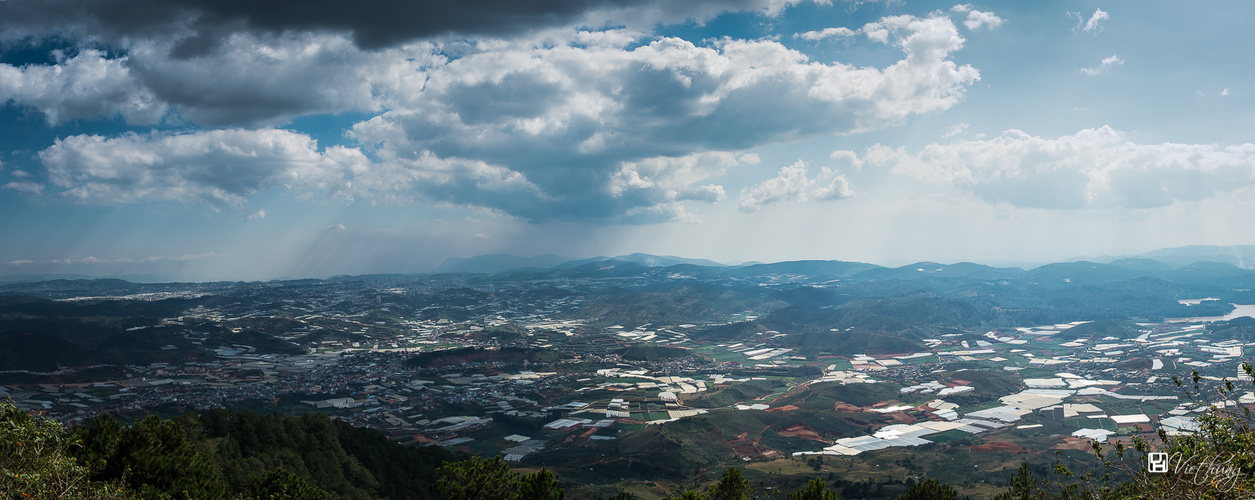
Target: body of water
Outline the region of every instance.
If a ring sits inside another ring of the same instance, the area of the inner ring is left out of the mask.
[[[1232,304],[1236,309],[1223,316],[1194,317],[1184,318],[1170,318],[1166,321],[1173,322],[1201,322],[1226,321],[1245,316],[1255,318],[1255,304],[1246,305],[1236,304]]]

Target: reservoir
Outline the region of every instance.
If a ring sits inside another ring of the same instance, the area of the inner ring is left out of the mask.
[[[1192,317],[1186,318],[1169,318],[1167,322],[1200,322],[1227,321],[1239,317],[1246,316],[1255,318],[1255,304],[1246,305],[1236,304],[1232,304],[1236,309],[1223,316]]]

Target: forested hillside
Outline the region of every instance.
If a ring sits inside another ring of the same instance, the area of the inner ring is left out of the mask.
[[[390,441],[373,429],[358,428],[318,413],[298,416],[256,415],[245,411],[215,410],[202,415],[188,414],[169,420],[153,416],[128,425],[103,415],[87,426],[65,431],[57,423],[25,414],[8,402],[0,402],[0,491],[3,498],[143,498],[147,499],[232,498],[346,499],[412,499],[437,498],[432,488],[436,481],[436,470],[443,464],[468,458],[439,447],[408,448]]]

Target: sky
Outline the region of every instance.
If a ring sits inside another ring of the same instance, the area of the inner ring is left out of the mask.
[[[254,280],[429,271],[446,258],[498,253],[584,257],[639,252],[736,262],[829,259],[900,265],[922,260],[1023,266],[1088,256],[1130,255],[1170,246],[1255,244],[1255,66],[1249,63],[1255,2],[1096,1],[974,3],[860,0],[485,0],[388,2],[148,0],[0,0],[0,277],[47,275],[145,276],[174,280]]]

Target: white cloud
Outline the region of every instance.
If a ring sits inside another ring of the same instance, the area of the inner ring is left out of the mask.
[[[171,108],[184,119],[203,126],[279,126],[299,116],[357,111],[376,112],[403,104],[395,102],[396,95],[423,88],[427,79],[426,68],[442,66],[467,52],[478,53],[508,42],[491,38],[431,36],[451,30],[450,26],[419,28],[420,23],[400,23],[386,28],[397,32],[383,35],[384,25],[356,33],[340,29],[313,29],[307,25],[258,30],[246,20],[228,21],[213,14],[197,19],[195,9],[125,14],[100,5],[60,6],[62,17],[52,16],[39,6],[25,6],[12,13],[17,17],[0,21],[0,40],[39,39],[50,36],[84,37],[85,24],[98,29],[117,23],[119,32],[96,33],[91,37],[124,55],[112,57],[98,50],[86,50],[53,64],[16,66],[0,64],[0,101],[37,109],[51,125],[82,118],[108,118],[119,114],[132,124],[156,124]],[[554,5],[562,14],[533,24],[541,28],[523,29],[516,18],[487,31],[501,31],[505,41],[547,43],[554,33],[574,33],[570,26],[632,25],[637,30],[652,30],[658,23],[703,22],[725,12],[755,12],[772,18],[802,0],[748,0],[737,2],[629,2],[618,8],[611,2],[598,6]],[[639,38],[641,31],[614,29],[580,33],[580,40],[564,39],[559,42],[621,47]],[[483,21],[486,29],[505,18],[484,12],[454,19],[459,22]],[[339,26],[360,21],[360,15],[321,20]],[[388,40],[384,43],[363,49],[358,44],[378,34]],[[437,14],[474,8],[452,5],[427,9]],[[514,6],[509,12],[544,11],[546,6]],[[407,26],[414,26],[415,34],[406,34]],[[306,22],[323,15],[316,12]],[[138,4],[129,8],[144,11]]]
[[[710,202],[721,201],[725,195],[723,187],[711,184],[699,185],[702,181],[722,174],[729,168],[744,165],[756,164],[760,161],[756,155],[721,152],[707,152],[688,155],[676,158],[658,157],[622,162],[611,178],[608,188],[611,197],[643,196],[651,199],[642,201],[651,204],[691,200]]]
[[[907,15],[900,15],[883,18],[875,22],[868,23],[856,30],[845,27],[832,27],[800,33],[795,33],[792,38],[813,41],[817,41],[832,38],[849,39],[861,34],[870,40],[882,43],[891,43],[890,35],[894,32],[906,29],[919,29],[919,25],[911,25],[921,19]],[[984,27],[991,29],[999,26],[1005,21],[992,12],[973,11],[970,4],[954,6],[951,10],[960,13],[967,13],[967,18],[964,24],[969,30],[974,30]],[[929,19],[940,19],[940,13],[934,13]]]
[[[45,186],[36,182],[22,180],[24,181],[12,181],[4,185],[3,188],[37,196],[42,194],[45,188]]]
[[[65,189],[61,194],[77,201],[91,203],[125,203],[147,200],[201,201],[216,207],[240,207],[246,197],[264,189],[285,185],[337,194],[348,191],[353,173],[366,171],[367,160],[358,150],[336,146],[318,152],[316,141],[306,135],[284,130],[268,129],[255,130],[227,129],[178,134],[154,132],[146,135],[128,134],[112,138],[90,135],[77,135],[58,140],[38,155],[48,174],[51,183]]]
[[[1227,87],[1215,92],[1215,95],[1222,97],[1226,97],[1230,95],[1230,91]],[[1201,98],[1206,97],[1210,95],[1209,93],[1202,90],[1196,90],[1194,93],[1195,96]]]
[[[960,123],[953,126],[946,132],[941,135],[942,138],[950,138],[958,135],[966,131],[969,127],[969,123]]]
[[[258,220],[266,218],[266,212],[263,208],[259,210],[251,213],[245,216],[246,220]]]
[[[861,161],[855,152],[847,150],[837,150],[830,154],[829,158],[833,160],[837,164],[839,168],[844,168],[856,170],[861,170],[863,165],[862,159]]]
[[[794,34],[794,38],[798,38],[810,41],[816,41],[831,38],[851,38],[855,36],[857,32],[848,28],[842,27],[830,27],[822,30],[814,31],[810,31],[803,33]]]
[[[986,12],[974,10],[969,10],[967,18],[964,22],[965,27],[970,30],[976,30],[982,27],[992,29],[1001,26],[1004,21],[1003,19],[991,12]]]
[[[795,201],[800,202],[830,200],[846,198],[854,195],[846,178],[835,170],[827,168],[821,168],[819,173],[813,178],[808,177],[808,165],[801,159],[793,164],[782,168],[776,177],[742,190],[739,202],[739,209],[744,212],[753,212],[765,205],[782,201]]]
[[[679,214],[684,202],[716,202],[727,195],[721,186],[709,180],[729,166],[716,155],[734,155],[754,147],[812,136],[857,133],[899,125],[912,116],[946,110],[960,101],[980,72],[950,59],[965,43],[951,19],[939,12],[926,17],[890,16],[857,29],[868,39],[900,48],[902,59],[881,68],[815,61],[775,40],[721,39],[700,45],[678,38],[653,38],[625,28],[590,32],[556,28],[520,38],[419,42],[371,51],[359,50],[348,34],[331,32],[231,32],[203,50],[181,55],[176,37],[125,40],[125,57],[87,51],[52,66],[0,67],[0,96],[41,111],[50,123],[72,119],[120,115],[133,124],[180,118],[204,125],[269,126],[307,114],[367,111],[380,114],[354,125],[351,134],[363,148],[319,148],[307,135],[272,129],[66,137],[40,153],[51,184],[79,202],[122,203],[153,199],[202,201],[217,207],[241,207],[251,194],[281,185],[348,198],[365,196],[374,201],[429,201],[487,208],[532,220],[575,218],[616,220],[628,214]],[[768,15],[796,1],[773,1],[762,5]],[[832,28],[825,37],[856,33],[848,28]],[[48,88],[31,83],[48,77],[58,83]]]
[[[903,4],[903,0],[845,0],[849,5],[849,9],[854,10],[864,5],[869,4],[883,3],[886,7]],[[817,4],[826,4],[831,2],[816,1]]]
[[[717,200],[721,194],[715,185],[696,181],[712,174],[689,175],[666,185],[642,169],[650,158],[678,159],[711,152],[732,152],[807,136],[856,133],[901,124],[910,116],[947,109],[961,100],[967,86],[979,79],[979,71],[948,59],[964,42],[952,21],[940,13],[930,17],[892,16],[858,29],[871,39],[900,47],[905,57],[883,68],[816,62],[774,40],[722,39],[704,47],[679,38],[660,38],[626,49],[620,39],[604,45],[577,43],[551,32],[545,40],[478,42],[478,50],[443,64],[424,66],[425,85],[400,88],[392,99],[391,110],[353,126],[352,136],[388,162],[427,156],[445,161],[478,161],[517,172],[544,194],[524,193],[526,200],[468,191],[454,202],[493,207],[530,220],[570,217],[615,219],[640,206],[668,206],[688,200]],[[664,209],[631,213],[667,213]]]
[[[1087,68],[1080,68],[1079,71],[1084,74],[1090,76],[1095,76],[1103,73],[1113,66],[1118,66],[1124,64],[1124,60],[1115,55],[1103,59],[1098,66]]]
[[[1082,13],[1067,12],[1069,17],[1073,17],[1077,20],[1077,24],[1071,31],[1076,32],[1097,35],[1103,31],[1102,23],[1110,19],[1110,17],[1108,13],[1098,8],[1087,20]]]
[[[285,188],[352,200],[358,197],[385,202],[410,202],[420,200],[477,205],[476,196],[494,195],[512,198],[512,203],[535,202],[545,196],[519,173],[475,160],[443,159],[427,154],[412,158],[389,157],[385,161],[371,162],[359,149],[336,146],[319,150],[316,141],[304,134],[279,129],[226,129],[177,134],[155,132],[147,135],[128,134],[112,138],[82,135],[60,139],[38,154],[52,184],[64,189],[59,194],[83,203],[112,204],[157,200],[196,201],[218,208],[241,208],[248,196],[272,188]],[[11,188],[30,192],[29,183],[13,182]],[[246,215],[248,220],[264,218],[264,209]]]
[[[384,155],[384,160],[354,173],[351,182],[351,189],[344,191],[351,195],[364,196],[376,201],[399,202],[428,201],[494,209],[509,212],[545,202],[549,197],[522,174],[509,168],[480,161],[461,158],[441,158],[425,151],[416,157],[404,157],[389,153]]]
[[[50,65],[30,65],[19,67],[0,63],[0,106],[9,101],[18,106],[33,108],[41,112],[49,125],[57,125],[74,119],[121,116],[131,123],[146,124],[157,123],[166,112],[167,106],[132,75],[127,65],[128,57],[108,59],[105,53],[95,50],[83,50],[69,59],[58,53],[58,62]]]
[[[381,111],[399,90],[424,85],[423,67],[448,62],[433,43],[418,43],[374,52],[359,50],[345,34],[292,32],[275,35],[237,33],[224,36],[210,51],[187,57],[175,57],[179,40],[172,38],[139,39],[126,44],[126,55],[111,58],[101,51],[87,50],[52,65],[0,66],[0,103],[7,101],[42,112],[50,125],[75,119],[108,118],[119,114],[131,124],[155,124],[172,108],[181,118],[204,126],[262,126],[283,124],[298,116],[355,111]]]
[[[1020,207],[1067,209],[1100,208],[1155,208],[1181,201],[1198,201],[1214,195],[1255,184],[1255,143],[1226,147],[1192,144],[1138,144],[1126,141],[1120,133],[1107,126],[1053,139],[1045,139],[1012,129],[993,139],[928,145],[917,154],[878,145],[868,150],[863,159],[870,164],[891,167],[897,174],[924,182],[936,182],[958,186],[991,203],[1005,202]]]

